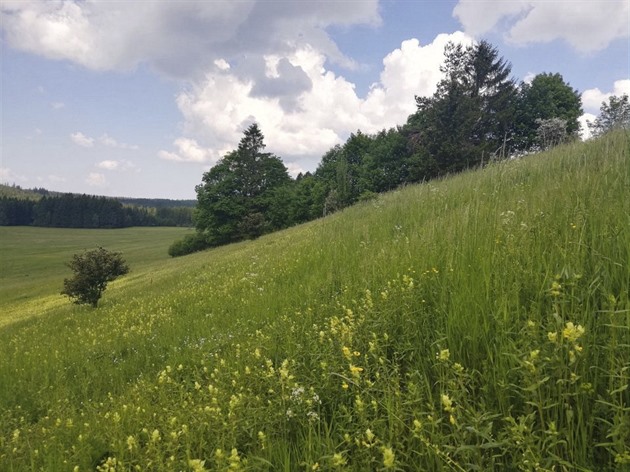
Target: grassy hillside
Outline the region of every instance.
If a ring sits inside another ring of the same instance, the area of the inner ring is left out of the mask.
[[[597,142],[566,146],[547,153],[391,193],[321,220],[248,242],[146,266],[110,286],[99,310],[69,305],[0,328],[0,470],[345,470],[500,471],[627,470],[630,465],[630,268],[630,140],[619,133]]]

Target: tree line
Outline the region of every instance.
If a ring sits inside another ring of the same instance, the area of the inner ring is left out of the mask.
[[[120,202],[112,198],[83,195],[78,195],[69,193],[52,196],[44,196],[37,200],[31,200],[14,197],[0,197],[0,226],[30,226],[76,228],[120,228],[134,226],[192,226],[192,208],[186,207],[167,207],[153,208],[124,205]]]
[[[301,174],[292,180],[280,157],[264,152],[264,137],[256,122],[247,128],[236,150],[227,154],[202,177],[202,183],[196,187],[197,205],[195,212],[196,233],[174,243],[169,249],[169,255],[177,256],[211,247],[247,239],[314,219],[406,184],[416,183],[481,166],[490,161],[508,158],[542,150],[579,137],[580,125],[578,118],[583,114],[580,94],[557,73],[541,73],[528,82],[518,84],[511,76],[511,64],[499,56],[498,50],[485,40],[469,46],[450,44],[445,47],[442,79],[432,97],[416,97],[416,112],[409,116],[405,124],[375,134],[353,133],[344,144],[335,146],[324,155],[314,173]],[[630,109],[627,96],[613,98],[602,106],[602,114],[592,125],[593,134],[598,135],[618,126],[630,127]]]

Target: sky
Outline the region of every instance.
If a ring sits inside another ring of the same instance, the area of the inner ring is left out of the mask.
[[[316,169],[324,153],[354,132],[373,133],[402,124],[415,109],[415,96],[432,96],[439,80],[444,47],[449,41],[467,44],[484,39],[492,43],[512,66],[512,75],[518,82],[531,80],[538,73],[558,73],[583,96],[584,122],[595,119],[602,102],[613,95],[630,94],[630,0],[106,0],[0,0],[1,85],[0,182],[59,191],[123,197],[192,199],[204,173],[228,152],[236,148],[245,128],[257,121],[265,137],[266,149],[282,158],[291,175]]]

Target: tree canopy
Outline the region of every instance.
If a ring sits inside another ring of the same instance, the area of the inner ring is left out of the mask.
[[[196,187],[198,203],[195,218],[197,230],[204,234],[209,245],[218,245],[240,240],[255,238],[274,229],[278,229],[278,221],[274,222],[270,217],[270,210],[276,207],[279,190],[291,181],[285,166],[277,156],[263,152],[265,147],[263,135],[256,122],[248,127],[236,150],[229,153],[224,157],[211,169],[203,175],[202,184]]]
[[[566,122],[566,136],[575,138],[579,135],[580,127],[578,119],[583,113],[580,94],[567,83],[560,74],[543,73],[534,77],[530,83],[523,83],[520,90],[517,117],[517,132],[518,138],[516,147],[520,150],[528,150],[535,149],[540,146],[538,128],[542,120],[561,119]]]
[[[506,145],[511,140],[513,132],[514,110],[516,105],[517,89],[514,80],[510,77],[511,65],[498,55],[498,50],[485,40],[467,47],[450,43],[446,46],[444,64],[441,69],[444,75],[432,97],[416,97],[417,113],[407,124],[415,138],[414,145],[421,148],[420,159],[426,161],[423,166],[432,176],[458,171],[478,165],[485,159],[498,154],[507,155]]]
[[[112,252],[100,247],[80,254],[75,254],[72,259],[67,265],[74,273],[74,278],[64,279],[64,288],[61,294],[67,295],[77,304],[89,304],[96,307],[108,283],[129,272],[129,267],[123,259],[121,253]]]
[[[600,114],[593,123],[589,123],[593,136],[597,137],[616,129],[630,129],[630,103],[628,95],[625,94],[619,97],[617,96],[611,96],[607,102],[602,102],[600,110]]]
[[[449,43],[444,50],[443,77],[431,97],[416,97],[416,112],[409,116],[404,125],[370,135],[359,131],[350,134],[345,143],[335,145],[324,154],[315,172],[301,174],[293,181],[279,157],[265,152],[264,136],[256,123],[248,127],[236,149],[228,153],[211,169],[203,175],[202,182],[197,188],[196,234],[174,244],[168,252],[172,255],[179,255],[203,248],[256,237],[271,231],[320,217],[406,184],[419,182],[482,165],[491,160],[502,159],[554,146],[578,136],[579,126],[578,119],[582,112],[580,95],[557,72],[536,75],[531,82],[518,84],[511,75],[511,65],[487,40],[467,45]],[[608,130],[614,123],[627,123],[627,97],[612,102],[604,108],[597,126]]]

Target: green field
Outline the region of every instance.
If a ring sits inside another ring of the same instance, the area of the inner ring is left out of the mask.
[[[122,252],[132,269],[131,278],[145,276],[151,271],[158,270],[169,258],[167,252],[168,246],[176,239],[191,231],[180,228],[134,228],[107,230],[24,227],[12,227],[0,226],[0,326],[34,314],[40,315],[49,309],[67,304],[68,299],[60,295],[64,278],[73,276],[71,272],[66,266],[73,254],[101,246],[109,250]]]
[[[492,164],[485,169],[395,191],[317,221],[258,239],[170,260],[158,248],[179,236],[176,229],[103,231],[113,238],[102,245],[125,252],[133,272],[110,285],[98,309],[66,303],[51,304],[40,317],[30,297],[22,301],[17,293],[37,293],[35,301],[55,296],[64,272],[58,268],[81,244],[78,230],[3,229],[3,253],[26,268],[3,274],[3,296],[11,297],[11,314],[0,330],[0,471],[237,471],[389,470],[432,471],[622,471],[630,469],[630,138],[616,133],[595,142],[570,144],[540,155]],[[18,273],[42,271],[45,290],[17,281]],[[59,256],[46,263],[47,246]],[[35,252],[30,266],[19,257]],[[32,231],[9,239],[10,231]],[[55,244],[48,243],[47,234],[57,235]]]

